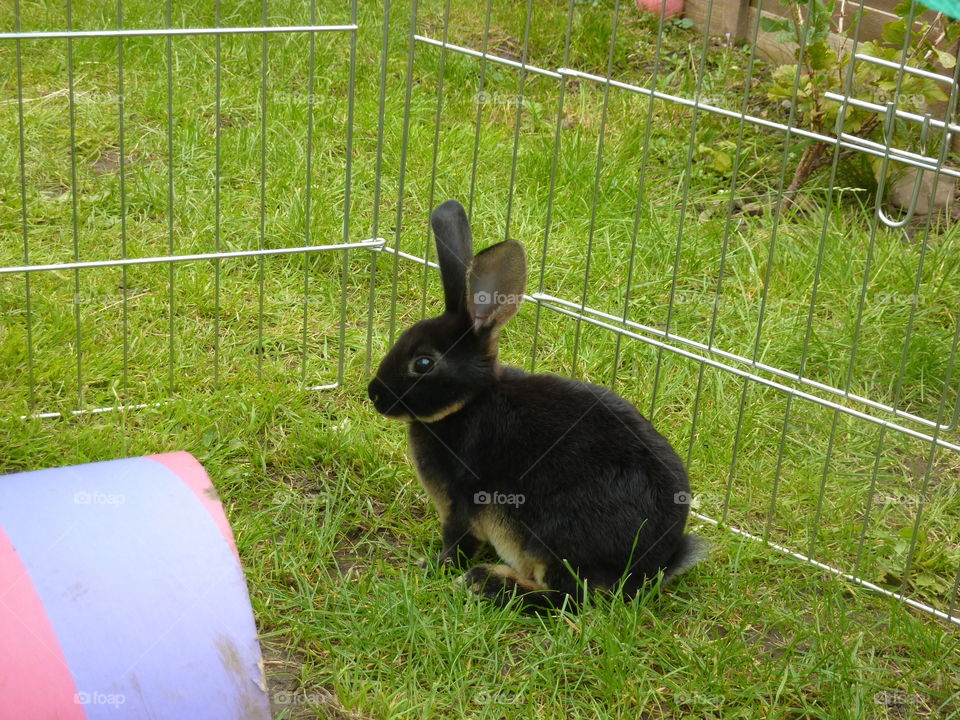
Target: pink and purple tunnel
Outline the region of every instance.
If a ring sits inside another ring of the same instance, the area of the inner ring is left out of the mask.
[[[131,718],[212,719],[270,718],[259,644],[244,577],[228,522],[205,470],[190,454],[180,452],[0,476],[0,720]]]

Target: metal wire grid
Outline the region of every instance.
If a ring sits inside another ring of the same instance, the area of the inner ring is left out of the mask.
[[[81,295],[81,270],[115,267],[122,269],[123,363],[120,398],[129,398],[129,291],[126,272],[129,267],[162,264],[168,266],[168,393],[172,397],[176,389],[175,330],[175,265],[212,260],[214,269],[214,315],[213,382],[219,381],[221,349],[220,316],[221,263],[226,260],[254,257],[258,262],[257,345],[262,348],[264,309],[264,258],[299,253],[304,259],[301,379],[306,385],[308,361],[307,331],[309,316],[309,257],[314,254],[339,251],[342,255],[337,367],[334,381],[308,387],[318,390],[338,388],[344,377],[344,332],[346,327],[348,251],[379,249],[386,241],[376,237],[351,243],[351,201],[357,21],[358,10],[356,0],[350,6],[351,23],[318,25],[316,2],[310,4],[310,24],[269,26],[266,0],[262,4],[261,26],[221,26],[221,0],[216,0],[216,27],[186,28],[173,27],[172,0],[165,2],[166,28],[123,29],[123,0],[117,0],[117,30],[74,30],[71,0],[66,0],[66,30],[21,32],[21,2],[14,0],[14,32],[0,33],[0,42],[14,42],[16,57],[16,102],[18,107],[21,226],[23,245],[23,265],[0,267],[0,276],[23,275],[25,284],[24,302],[26,314],[28,404],[31,412],[22,418],[54,418],[64,414],[56,411],[42,412],[37,408],[30,276],[39,273],[65,271],[73,272],[75,299]],[[70,137],[73,262],[40,264],[30,263],[23,81],[23,42],[37,40],[66,40]],[[121,243],[119,259],[85,261],[80,258],[78,216],[77,147],[75,121],[74,40],[81,38],[117,38],[117,94]],[[128,37],[162,37],[166,39],[167,103],[167,254],[144,257],[128,257],[127,228],[124,80],[124,41]],[[205,36],[215,36],[216,105],[214,202],[215,206],[214,252],[178,254],[175,246],[174,131],[172,38],[179,36]],[[268,35],[306,33],[310,39],[308,102],[309,108],[305,139],[306,147],[305,216],[303,244],[271,249],[264,246],[266,216],[267,88]],[[261,36],[260,110],[259,245],[257,250],[223,251],[221,241],[221,37],[228,35],[257,35]],[[315,45],[316,33],[345,33],[350,37],[345,156],[342,238],[338,243],[312,244],[311,228],[314,103]],[[79,302],[74,301],[77,387],[76,408],[69,413],[75,415],[143,408],[160,403],[127,403],[89,408],[84,398],[83,324]],[[257,378],[262,373],[262,353],[257,356]]]
[[[450,1],[445,4],[442,38],[437,39],[416,33],[417,4],[414,0],[410,30],[404,136],[406,142],[416,45],[440,49],[435,128],[438,134],[443,97],[443,69],[448,51],[480,61],[478,92],[483,94],[488,62],[511,68],[520,75],[504,235],[509,236],[514,192],[525,79],[532,74],[558,81],[552,168],[537,292],[524,296],[537,308],[531,368],[536,362],[541,312],[545,309],[575,320],[574,370],[577,364],[582,324],[589,324],[617,334],[612,376],[615,381],[623,339],[637,340],[657,348],[657,368],[652,390],[651,415],[655,409],[664,350],[697,363],[700,368],[687,459],[695,436],[705,368],[714,368],[743,379],[733,453],[724,499],[715,517],[694,513],[701,520],[729,530],[924,611],[959,624],[957,605],[960,566],[956,574],[946,611],[908,597],[903,588],[896,593],[859,576],[886,431],[890,431],[923,441],[929,450],[903,579],[909,577],[933,461],[938,449],[960,453],[960,446],[941,436],[957,427],[960,403],[950,411],[945,391],[933,420],[898,408],[917,304],[912,306],[891,405],[856,395],[850,389],[861,328],[873,246],[879,227],[902,228],[913,218],[922,173],[917,174],[910,205],[900,220],[892,220],[883,212],[883,181],[877,191],[870,229],[870,247],[859,298],[855,334],[843,386],[837,387],[804,376],[830,213],[829,203],[820,232],[817,268],[806,325],[802,358],[795,373],[759,361],[765,307],[783,198],[791,137],[827,142],[834,149],[830,172],[828,203],[833,200],[841,148],[882,159],[881,179],[892,162],[936,173],[936,177],[960,177],[959,169],[946,165],[950,136],[944,132],[935,157],[899,149],[892,144],[894,119],[918,123],[925,141],[930,127],[960,133],[960,126],[923,115],[901,111],[892,103],[883,106],[831,92],[826,97],[841,105],[834,136],[809,131],[795,124],[797,83],[787,124],[748,114],[755,55],[751,53],[740,111],[732,111],[701,100],[703,73],[698,76],[694,98],[681,97],[656,90],[664,23],[660,19],[652,80],[648,88],[612,79],[614,54],[621,3],[615,1],[606,76],[568,68],[575,1],[568,6],[563,66],[552,70],[527,63],[533,0],[527,2],[520,61],[488,53],[492,0],[486,3],[484,36],[480,50],[448,42]],[[693,108],[691,121],[666,327],[662,329],[630,320],[630,283],[626,287],[622,314],[614,314],[587,305],[607,110],[611,90],[630,92],[647,98],[646,134],[639,172],[639,187],[626,278],[633,276],[655,99]],[[746,357],[714,346],[719,298],[731,229],[745,127],[749,124],[784,133],[783,160],[773,219],[767,269],[751,357]],[[677,269],[682,249],[697,125],[700,113],[711,113],[737,122],[737,138],[721,261],[707,344],[671,332],[671,317],[677,293]],[[546,291],[545,278],[566,87],[571,78],[603,85],[603,98],[582,289],[579,301],[557,297]],[[880,431],[856,558],[849,572],[818,561],[816,544],[840,415],[879,425]],[[770,530],[782,474],[785,445],[795,399],[832,409],[832,421],[809,546],[801,552],[770,541]],[[763,531],[755,534],[729,524],[728,517],[747,392],[751,384],[772,388],[787,396],[772,491]],[[898,71],[897,92],[905,74],[911,73],[945,84],[950,94],[947,117],[953,117],[958,100],[957,69],[952,78],[906,65],[909,33],[900,64],[856,52],[860,42],[859,22],[853,36],[854,61],[894,68]],[[843,130],[848,106],[884,114],[885,143],[872,142]],[[953,334],[943,386],[946,391],[954,378],[960,323]],[[399,233],[393,247],[386,245],[380,250],[433,267],[427,242],[423,257],[399,251]],[[473,206],[481,125],[478,105],[469,203]],[[705,36],[701,46],[700,67],[705,68],[709,41]],[[852,88],[854,62],[846,72],[846,88]],[[921,256],[925,254],[931,219],[927,219]],[[754,48],[759,30],[759,15],[752,34]],[[390,337],[394,334],[395,305],[391,314]],[[435,142],[433,163],[435,175],[437,155]]]
[[[444,65],[449,52],[477,59],[480,65],[478,90],[483,93],[490,63],[513,69],[518,73],[519,97],[530,74],[557,81],[557,106],[540,271],[535,291],[524,297],[535,305],[531,367],[537,363],[542,311],[574,320],[574,367],[585,325],[615,333],[614,382],[624,340],[637,340],[658,350],[650,411],[653,412],[659,392],[663,351],[697,364],[699,371],[688,459],[696,432],[704,372],[709,367],[743,380],[734,450],[722,506],[716,509],[718,517],[696,514],[702,521],[726,524],[735,534],[767,542],[774,548],[910,605],[959,624],[957,601],[960,568],[945,611],[859,577],[875,481],[887,431],[922,441],[930,449],[923,480],[925,489],[937,451],[960,452],[960,445],[942,438],[956,427],[960,406],[949,408],[945,391],[934,419],[905,411],[898,406],[916,305],[912,308],[892,404],[857,395],[850,390],[869,272],[863,274],[856,329],[844,384],[839,387],[804,376],[830,208],[825,213],[820,235],[816,277],[806,325],[804,351],[797,371],[777,367],[759,361],[771,262],[765,280],[752,351],[749,356],[724,350],[715,344],[720,288],[730,239],[745,128],[753,125],[784,134],[784,164],[792,137],[812,139],[834,146],[829,188],[835,187],[840,149],[850,149],[892,162],[938,173],[938,177],[960,177],[960,170],[947,166],[948,136],[945,132],[936,156],[918,154],[894,147],[890,130],[894,117],[922,125],[924,135],[930,128],[960,132],[959,126],[899,110],[891,102],[885,108],[842,94],[827,97],[841,105],[834,135],[822,135],[796,126],[793,110],[786,124],[751,115],[747,111],[754,77],[753,54],[746,69],[747,78],[739,111],[723,108],[704,101],[700,73],[692,99],[658,91],[664,21],[659,21],[655,62],[649,88],[612,79],[616,36],[622,3],[614,3],[607,71],[604,76],[569,68],[575,0],[569,0],[562,66],[552,70],[528,63],[533,1],[527,0],[520,61],[489,53],[492,0],[486,0],[485,27],[480,50],[449,42],[450,1],[445,2],[442,38],[427,37],[418,33],[418,0],[413,0],[410,16],[396,205],[392,244],[380,237],[381,175],[384,172],[384,126],[387,109],[390,0],[383,1],[372,238],[351,243],[350,196],[352,175],[355,75],[356,71],[357,0],[351,4],[351,23],[342,25],[316,25],[316,4],[311,4],[309,25],[268,26],[265,2],[260,27],[221,27],[218,0],[216,28],[173,28],[170,2],[166,5],[167,28],[124,30],[122,0],[117,1],[118,26],[116,30],[73,31],[67,2],[67,30],[21,33],[19,1],[15,7],[15,32],[0,33],[0,41],[15,43],[16,57],[23,265],[0,267],[0,275],[24,275],[30,406],[33,416],[52,417],[61,413],[36,412],[33,346],[31,337],[31,276],[43,272],[71,270],[78,293],[81,286],[81,271],[111,266],[123,271],[124,375],[122,385],[127,398],[127,268],[133,265],[164,264],[169,268],[169,392],[174,393],[174,268],[179,262],[213,262],[215,272],[215,303],[219,309],[221,262],[242,257],[258,257],[258,338],[263,341],[263,258],[298,252],[304,256],[302,380],[306,381],[309,257],[312,253],[342,252],[341,284],[348,273],[347,252],[357,248],[393,254],[390,277],[378,279],[372,262],[366,323],[366,367],[369,372],[377,289],[385,285],[390,293],[389,338],[392,341],[397,329],[400,259],[437,267],[429,260],[429,237],[422,256],[401,250],[412,95],[417,70],[417,47],[440,52],[429,206],[433,206],[443,101]],[[76,154],[72,152],[73,262],[31,265],[27,218],[21,43],[27,40],[67,40],[71,148],[75,149],[72,42],[76,37],[117,37],[121,208],[124,208],[123,37],[136,35],[166,37],[168,124],[168,255],[127,258],[125,214],[121,228],[121,258],[101,261],[81,261],[77,239]],[[261,123],[266,124],[267,50],[268,33],[308,33],[310,89],[315,72],[314,43],[317,32],[350,34],[349,111],[345,132],[345,195],[341,243],[314,245],[310,232],[313,93],[308,94],[306,213],[304,244],[286,248],[264,248],[265,133],[261,132],[260,242],[256,250],[226,252],[222,250],[220,188],[220,37],[228,34],[261,34]],[[613,313],[587,305],[605,126],[611,92],[632,93],[646,99],[646,135],[639,166],[639,181],[630,245],[623,256],[632,278],[644,196],[655,100],[691,108],[690,141],[684,171],[667,321],[663,329],[631,319],[631,284],[626,285],[622,312]],[[216,178],[214,252],[178,256],[174,243],[174,196],[171,40],[175,35],[214,35],[216,39]],[[736,142],[719,273],[708,340],[706,343],[671,332],[671,318],[677,297],[677,274],[688,208],[692,158],[700,113],[709,113],[737,123]],[[551,295],[544,275],[549,251],[567,83],[573,79],[603,86],[603,100],[585,263],[579,301]],[[842,415],[881,427],[856,561],[846,570],[830,566],[817,559],[817,536],[838,421]],[[834,413],[810,544],[803,552],[769,542],[773,511],[776,506],[785,446],[794,400],[819,405]],[[785,412],[765,527],[759,534],[727,525],[747,388],[764,385],[786,396]],[[843,131],[847,107],[865,108],[884,114],[887,126],[886,143],[871,142]],[[504,235],[510,234],[524,103],[516,102]],[[90,408],[84,406],[80,306],[75,306],[77,387],[80,389],[75,414],[145,406],[142,403]],[[336,388],[344,380],[344,327],[348,313],[346,290],[340,293],[337,374],[334,382],[316,388]],[[950,88],[950,118],[957,104],[957,71],[952,78],[897,64],[898,84],[906,73],[922,74]],[[468,204],[472,212],[476,191],[482,108],[477,106]],[[897,227],[906,221],[893,221],[882,213],[880,187],[870,228],[867,264],[879,226]],[[773,258],[786,174],[782,173],[773,217],[769,256]],[[943,387],[951,385],[960,335],[960,324],[954,333]],[[890,62],[855,53],[856,61],[891,66]],[[907,578],[914,558],[916,538],[912,540],[903,577]],[[706,62],[709,40],[704,38],[700,50],[701,69]],[[214,380],[219,368],[220,342],[214,346]],[[421,312],[425,311],[427,271],[424,271]],[[916,511],[915,530],[925,509],[922,500]],[[853,36],[854,50],[859,42],[859,26]],[[852,77],[852,62],[847,75],[848,88]],[[754,46],[759,26],[753,28]]]

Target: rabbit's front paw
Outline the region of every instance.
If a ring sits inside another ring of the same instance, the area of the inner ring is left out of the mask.
[[[464,586],[478,594],[486,584],[492,574],[490,565],[477,565],[456,578],[455,583],[459,586]]]
[[[506,564],[497,565],[477,565],[457,578],[456,584],[465,586],[478,596],[490,601],[501,608],[507,607],[515,598],[518,602],[517,608],[525,612],[544,612],[563,606],[565,595],[563,591],[552,589],[532,579],[523,577]]]
[[[482,564],[472,568],[457,578],[456,583],[466,587],[475,594],[493,601],[500,605],[505,604],[512,596],[516,590],[521,589],[515,579],[512,577],[513,573],[505,566],[494,566]]]

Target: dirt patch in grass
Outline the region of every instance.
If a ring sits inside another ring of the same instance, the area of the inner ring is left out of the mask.
[[[497,32],[492,28],[488,41],[488,53],[496,55],[500,57],[519,62],[522,61],[522,42],[517,38],[507,33]],[[475,44],[473,47],[480,46]]]
[[[305,659],[298,654],[273,643],[262,643],[263,659],[272,717],[287,720],[312,720],[316,718],[327,718],[331,720],[366,720],[361,714],[344,708],[336,693],[329,688],[321,687],[310,689],[302,687],[300,679],[300,670]]]
[[[302,657],[287,652],[277,644],[261,642],[264,670],[272,716],[276,717],[290,708],[290,704],[287,700],[295,696],[300,689],[300,669],[303,663]],[[306,717],[310,716],[293,713],[284,716],[289,718]]]
[[[57,201],[69,194],[70,190],[70,186],[62,181],[55,181],[57,182],[48,183],[40,186],[39,191],[39,195],[44,199],[48,201]]]
[[[514,35],[492,25],[488,32],[486,53],[517,62],[522,62],[523,43],[521,39]],[[479,50],[483,49],[484,39],[482,21],[478,27],[466,28],[459,31],[455,40],[452,33],[448,36],[448,42],[465,46]],[[441,14],[440,18],[429,20],[424,23],[426,34],[437,39],[441,39],[443,34],[443,19]],[[533,55],[532,47],[528,47],[528,58]]]
[[[105,147],[100,149],[98,153],[88,164],[93,173],[98,177],[102,177],[119,174],[120,170],[121,160],[119,149],[115,147]],[[135,166],[145,165],[161,161],[161,157],[153,154],[141,154],[135,151],[127,151],[123,157],[123,163],[126,171]]]
[[[358,528],[349,532],[332,552],[332,563],[327,570],[332,579],[338,577],[344,581],[350,580],[354,576],[365,571],[374,564],[378,558],[391,565],[400,566],[407,563],[406,555],[401,549],[404,544],[400,538],[390,530],[382,530],[378,532],[364,531]],[[336,573],[333,572],[335,564]]]
[[[747,644],[758,649],[771,658],[776,659],[780,657],[785,653],[789,646],[789,641],[780,631],[775,628],[761,628],[749,627],[744,632],[744,636]]]
[[[253,120],[249,114],[239,111],[222,110],[219,119],[219,124],[220,128],[240,128],[245,127],[251,124]]]
[[[307,499],[326,498],[330,487],[336,487],[338,478],[335,468],[318,465],[308,471],[297,471],[291,472],[275,466],[268,466],[268,471],[279,478],[280,482],[290,491]]]
[[[334,561],[341,576],[344,580],[348,580],[354,572],[360,572],[367,567],[365,562],[366,558],[360,555],[355,547],[345,547],[336,549],[333,554]]]
[[[120,159],[119,152],[114,149],[111,148],[102,150],[95,160],[91,164],[91,168],[95,174],[100,176],[114,174],[119,170],[120,164]]]

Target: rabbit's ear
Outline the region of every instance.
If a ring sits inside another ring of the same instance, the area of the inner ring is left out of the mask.
[[[527,276],[525,253],[521,244],[515,240],[506,240],[484,250],[474,258],[469,277],[467,299],[467,307],[475,330],[490,328],[497,329],[503,326],[518,310],[522,301]]]
[[[455,200],[448,200],[436,208],[431,215],[431,224],[434,232],[442,281],[444,290],[446,312],[463,313],[466,307],[466,274],[472,260],[472,236],[466,213],[462,205]]]

